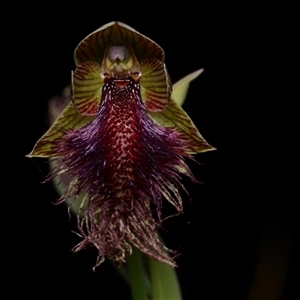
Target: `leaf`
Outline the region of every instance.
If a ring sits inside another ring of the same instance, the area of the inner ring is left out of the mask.
[[[172,98],[178,105],[182,106],[185,100],[188,90],[189,86],[191,81],[198,77],[204,70],[205,69],[200,69],[196,71],[192,73],[191,73],[180,80],[173,85],[173,89]]]

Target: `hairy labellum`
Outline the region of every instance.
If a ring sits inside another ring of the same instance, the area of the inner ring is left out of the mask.
[[[160,241],[156,232],[162,222],[161,212],[163,199],[169,201],[175,208],[178,213],[182,213],[182,201],[179,190],[184,188],[180,181],[180,173],[195,180],[184,160],[186,158],[192,158],[191,154],[214,150],[203,138],[188,116],[171,97],[172,87],[164,63],[164,51],[155,43],[128,26],[118,22],[113,22],[104,26],[84,39],[75,50],[76,69],[73,76],[73,102],[69,104],[44,136],[38,141],[33,150],[28,156],[48,157],[59,158],[59,163],[50,177],[63,176],[67,179],[68,185],[58,202],[63,202],[72,198],[73,202],[84,194],[78,214],[78,222],[79,234],[84,240],[73,249],[77,251],[89,245],[94,245],[99,251],[97,266],[107,257],[118,264],[123,263],[131,252],[132,245],[159,261],[175,266],[173,257],[175,253],[167,249]]]
[[[178,189],[180,185],[178,169],[184,169],[186,174],[191,176],[190,171],[182,158],[189,155],[184,153],[185,146],[178,132],[171,128],[166,128],[156,125],[148,116],[140,96],[140,85],[130,78],[125,80],[126,85],[120,87],[118,80],[111,78],[104,84],[101,105],[95,119],[90,123],[79,129],[69,131],[58,145],[56,151],[62,154],[63,159],[59,171],[67,172],[73,181],[61,201],[87,192],[86,211],[81,224],[81,234],[85,237],[77,250],[91,243],[95,245],[99,250],[101,257],[107,257],[118,262],[123,262],[130,251],[130,243],[144,252],[153,257],[173,264],[171,258],[161,248],[157,235],[157,228],[161,222],[160,217],[162,194],[172,203],[178,211],[182,211],[181,199]],[[150,208],[151,203],[157,209],[158,223],[154,220]],[[83,228],[88,223],[87,234]]]

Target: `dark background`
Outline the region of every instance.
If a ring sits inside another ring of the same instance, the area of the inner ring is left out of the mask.
[[[73,52],[78,43],[87,35],[101,26],[113,20],[124,22],[156,42],[165,50],[167,67],[173,82],[200,68],[206,71],[192,83],[184,107],[204,137],[217,151],[196,156],[202,166],[191,164],[192,171],[203,184],[198,186],[184,180],[193,200],[185,199],[185,214],[165,223],[164,238],[168,246],[181,252],[177,270],[184,300],[195,299],[247,299],[255,277],[262,246],[267,243],[267,258],[280,257],[267,268],[274,275],[277,269],[281,270],[276,278],[283,278],[284,282],[281,299],[296,299],[299,293],[296,289],[295,260],[299,238],[296,219],[296,196],[292,195],[293,177],[289,171],[294,162],[284,150],[290,143],[289,130],[282,126],[287,115],[284,106],[283,79],[278,79],[282,65],[288,58],[285,53],[276,50],[282,35],[280,24],[271,18],[265,23],[265,15],[242,8],[218,7],[185,7],[175,10],[146,5],[140,8],[131,3],[119,5],[108,3],[96,7],[82,3],[80,7],[61,8],[45,4],[41,7],[23,6],[27,13],[20,18],[12,13],[12,32],[3,42],[14,71],[5,77],[13,86],[9,91],[9,122],[5,121],[4,139],[10,146],[5,148],[13,158],[4,163],[9,164],[7,194],[9,219],[6,223],[9,239],[5,247],[9,250],[9,279],[21,289],[23,296],[43,298],[47,295],[73,298],[130,299],[130,290],[107,261],[93,273],[92,269],[96,258],[96,251],[90,248],[73,255],[71,249],[78,241],[72,230],[76,230],[75,219],[69,221],[66,207],[52,205],[57,196],[51,184],[39,184],[48,172],[47,164],[41,159],[28,159],[24,157],[47,128],[47,102],[70,82],[70,72],[74,69]],[[263,276],[266,291],[269,277]],[[280,280],[271,284],[276,289],[280,284]],[[18,288],[11,291],[18,293]]]

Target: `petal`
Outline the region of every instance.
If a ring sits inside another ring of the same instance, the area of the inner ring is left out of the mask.
[[[90,122],[94,118],[80,115],[74,107],[73,103],[71,102],[66,107],[61,114],[46,133],[38,140],[33,149],[26,157],[58,157],[61,155],[54,148],[58,141],[65,134],[67,130],[81,127]]]
[[[98,62],[101,66],[107,46],[114,44],[112,43],[130,45],[138,60],[141,61],[145,59],[152,58],[164,61],[164,52],[162,48],[153,41],[143,35],[124,23],[118,22],[110,22],[92,33],[80,42],[75,50],[74,57],[76,65],[89,61]]]
[[[174,127],[182,134],[181,138],[187,142],[186,153],[193,154],[214,150],[216,149],[209,145],[202,136],[190,118],[186,113],[175,101],[171,99],[168,106],[164,111],[160,112],[148,112],[148,114],[153,121],[157,124],[164,127]]]
[[[149,59],[141,62],[142,76],[140,81],[141,89],[141,95],[142,99],[145,103],[146,109],[153,112],[160,111],[165,109],[170,99],[172,91],[172,87],[170,79],[166,69],[165,64],[156,59]]]
[[[180,80],[173,85],[172,99],[179,105],[182,106],[185,100],[188,90],[190,82],[199,76],[204,70],[205,69],[200,69],[196,71],[192,73],[191,73]]]
[[[100,76],[101,69],[100,65],[94,62],[87,62],[79,65],[74,72],[73,77],[73,91],[74,103],[78,112],[83,115],[92,116],[96,114],[98,110],[101,99],[102,90],[103,82]]]

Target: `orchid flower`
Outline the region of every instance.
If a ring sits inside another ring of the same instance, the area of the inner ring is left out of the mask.
[[[120,22],[110,22],[86,37],[77,47],[74,54],[76,68],[72,76],[72,100],[63,111],[50,128],[37,142],[32,151],[26,156],[59,159],[59,163],[52,171],[47,180],[57,177],[68,179],[69,184],[59,199],[58,204],[71,199],[71,205],[80,198],[81,202],[78,212],[78,235],[83,239],[74,249],[75,253],[91,244],[99,250],[96,267],[107,258],[120,265],[130,256],[134,246],[147,255],[161,262],[175,266],[176,252],[165,247],[158,237],[157,231],[166,217],[162,217],[163,200],[173,204],[177,214],[181,214],[183,210],[180,190],[185,190],[181,182],[181,174],[189,177],[192,181],[196,181],[187,164],[185,159],[193,159],[193,154],[214,150],[203,138],[188,115],[173,99],[171,81],[164,63],[164,52],[159,45],[130,27]]]

